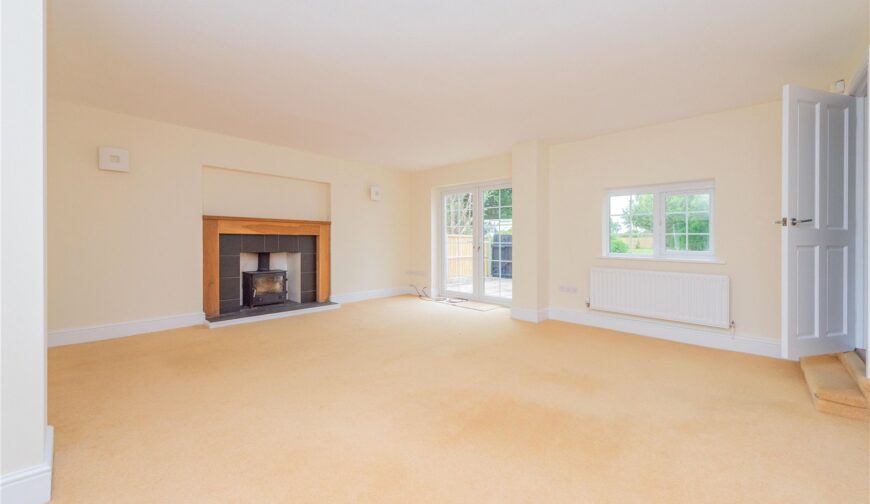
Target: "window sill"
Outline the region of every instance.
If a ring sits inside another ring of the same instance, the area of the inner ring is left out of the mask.
[[[658,262],[696,263],[705,264],[711,264],[724,265],[726,262],[715,257],[695,258],[663,257],[624,256],[611,256],[603,255],[598,257],[598,259],[635,261]]]

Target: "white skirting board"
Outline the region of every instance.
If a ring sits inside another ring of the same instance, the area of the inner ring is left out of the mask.
[[[204,324],[205,318],[203,313],[199,312],[147,319],[80,328],[49,331],[48,336],[48,343],[49,347],[82,343],[122,337]]]
[[[50,347],[90,342],[160,331],[207,324],[203,313],[199,312],[148,319],[79,328],[55,330],[48,332],[48,343]],[[414,290],[410,287],[392,288],[335,295],[331,296],[331,301],[340,304],[401,295],[412,294]],[[211,326],[215,327],[240,323],[236,321],[226,321]],[[273,317],[263,316],[269,318],[278,318],[278,316],[292,316],[293,312],[284,312]],[[264,320],[258,316],[257,320]]]
[[[4,504],[42,504],[48,502],[51,498],[51,490],[54,443],[54,434],[52,426],[46,426],[45,445],[43,462],[37,465],[2,475],[0,479],[0,501]]]
[[[511,308],[510,312],[513,319],[529,322],[537,323],[547,319],[548,318],[547,313],[548,310],[544,309],[539,310],[518,308]]]
[[[740,352],[776,358],[780,358],[780,341],[736,335],[726,331],[684,325],[654,320],[647,320],[578,310],[558,308],[550,308],[547,315],[549,319],[602,328],[661,339],[713,348]]]
[[[330,297],[330,301],[342,304],[368,300],[373,299],[389,297],[411,294],[415,293],[413,287],[396,287],[391,288],[342,294],[335,294]]]

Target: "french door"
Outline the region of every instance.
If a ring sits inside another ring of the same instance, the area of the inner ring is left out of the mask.
[[[445,296],[488,301],[505,304],[510,302],[512,295],[512,190],[509,183],[501,183],[467,187],[443,191],[441,201],[441,291]]]

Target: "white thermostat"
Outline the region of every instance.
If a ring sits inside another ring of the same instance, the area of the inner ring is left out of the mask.
[[[123,149],[110,147],[99,147],[99,168],[102,170],[121,172],[129,172],[129,151]]]
[[[374,185],[370,187],[370,199],[373,201],[380,201],[381,199],[381,188],[378,186]]]

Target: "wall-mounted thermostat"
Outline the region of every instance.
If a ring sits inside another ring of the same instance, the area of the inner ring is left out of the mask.
[[[99,147],[99,167],[101,170],[105,170],[121,172],[129,172],[129,151],[123,149],[110,147]]]
[[[381,188],[378,186],[374,185],[370,187],[370,199],[373,201],[380,201],[381,199]]]

